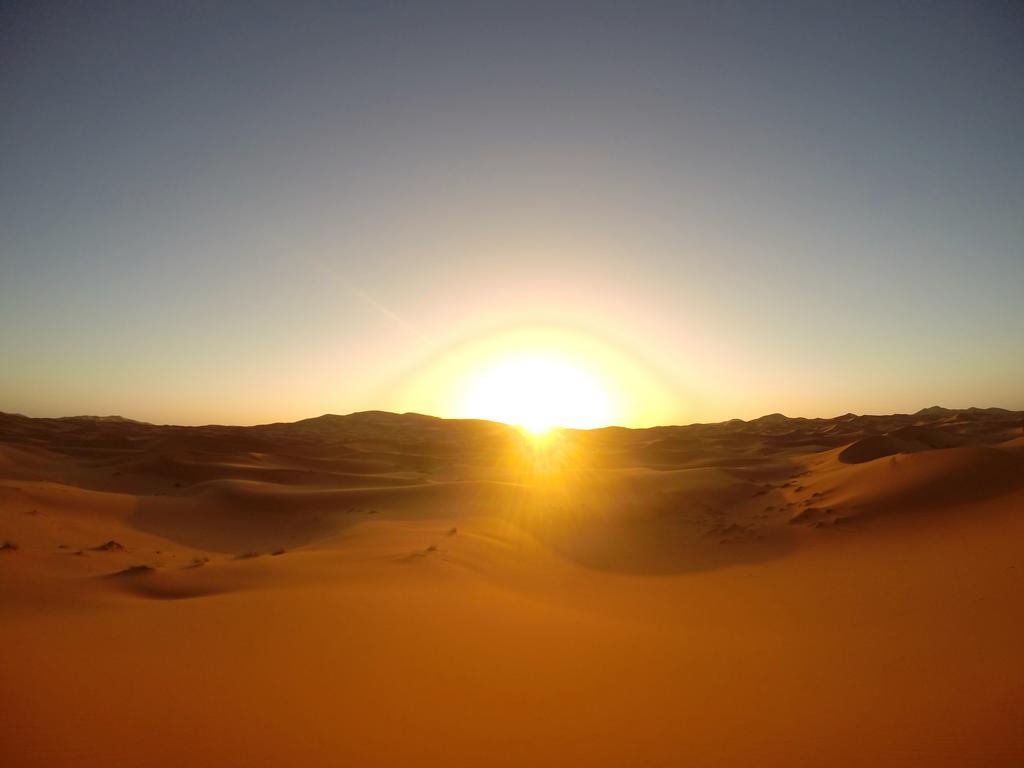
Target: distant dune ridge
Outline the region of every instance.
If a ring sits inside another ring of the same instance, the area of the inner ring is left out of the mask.
[[[255,426],[160,426],[118,417],[34,418],[0,412],[0,658],[0,701],[17,703],[0,718],[0,765],[441,765],[940,766],[1024,764],[1024,667],[1018,645],[1024,622],[1024,411],[934,407],[912,414],[808,419],[772,414],[752,420],[636,429],[559,430],[538,442],[501,423],[374,411]]]

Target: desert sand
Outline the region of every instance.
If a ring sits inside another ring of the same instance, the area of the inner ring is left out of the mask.
[[[558,431],[537,441],[501,424],[372,412],[253,427],[159,427],[117,418],[0,416],[0,760],[3,766],[689,766],[1021,766],[1024,756],[1024,412],[930,408],[909,415],[801,419],[782,416],[681,427]]]

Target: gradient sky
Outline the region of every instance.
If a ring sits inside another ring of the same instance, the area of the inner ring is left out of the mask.
[[[447,355],[490,334],[528,327],[566,328],[619,350],[672,395],[645,423],[687,423],[782,412],[792,415],[909,411],[928,405],[1024,407],[1024,11],[1014,2],[760,2],[410,3],[174,2],[7,2],[0,11],[0,409],[33,415],[118,414],[150,421],[255,423],[374,408],[437,412],[414,385]]]

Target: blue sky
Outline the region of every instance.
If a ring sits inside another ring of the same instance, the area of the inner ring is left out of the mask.
[[[714,420],[781,410],[796,416],[910,410],[930,404],[1024,406],[1024,45],[1024,13],[1014,3],[599,3],[98,3],[5,4],[0,27],[0,409],[39,415],[115,412],[152,421],[250,423],[369,408],[432,410],[438,403],[414,397],[407,383],[454,347],[518,326],[572,327],[625,351],[673,396],[654,421]]]

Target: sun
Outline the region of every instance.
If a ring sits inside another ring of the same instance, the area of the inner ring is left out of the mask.
[[[614,400],[597,375],[578,362],[568,358],[539,353],[520,353],[492,362],[470,377],[463,395],[462,412],[467,416],[492,420],[519,426],[534,434],[542,434],[555,427],[592,428],[613,423],[617,413]]]
[[[429,413],[450,418],[467,418],[491,420],[519,426],[530,433],[541,434],[555,427],[587,429],[611,426],[639,426],[659,422],[675,409],[675,398],[646,362],[612,340],[584,330],[542,324],[492,331],[432,352],[431,357],[405,375],[396,406],[399,410]]]

